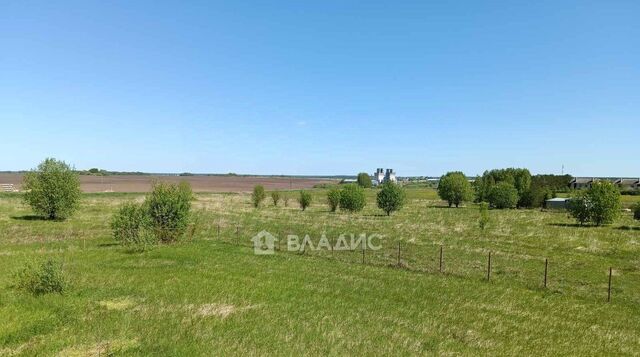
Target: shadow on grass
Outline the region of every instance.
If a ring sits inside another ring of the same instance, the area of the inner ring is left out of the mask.
[[[45,217],[36,215],[25,215],[21,216],[11,216],[10,218],[15,220],[34,221],[49,221]],[[60,220],[49,220],[52,221],[62,221]]]
[[[640,226],[636,227],[629,226],[623,225],[625,226],[616,227],[616,229],[620,230],[633,231],[640,231]]]
[[[547,225],[551,226],[562,227],[581,228],[594,228],[598,226],[590,225],[581,225],[577,223],[550,223]]]
[[[99,247],[109,247],[120,246],[121,244],[117,242],[113,242],[109,243],[102,243],[96,245]]]

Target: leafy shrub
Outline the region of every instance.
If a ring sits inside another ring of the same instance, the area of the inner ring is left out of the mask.
[[[300,195],[298,201],[302,210],[304,211],[310,205],[312,201],[312,197],[311,194],[305,191],[300,191]]]
[[[485,202],[481,202],[479,206],[479,211],[480,215],[479,220],[479,226],[482,231],[484,231],[488,225],[490,221],[489,215],[488,204]]]
[[[572,198],[568,206],[568,211],[581,225],[586,223],[591,222],[598,226],[613,223],[619,215],[621,207],[619,190],[613,183],[606,181],[602,181],[593,183],[592,187],[585,191],[581,191]]]
[[[144,205],[149,215],[150,222],[150,226],[156,238],[162,242],[171,242],[176,241],[183,236],[187,228],[190,216],[191,202],[193,198],[193,193],[188,183],[184,182],[177,185],[166,183],[155,183],[151,192],[146,198]]]
[[[405,202],[406,198],[406,194],[403,188],[399,185],[395,183],[388,181],[383,184],[381,191],[378,192],[377,197],[377,206],[381,209],[389,216],[392,212],[397,211],[402,208]]]
[[[253,190],[252,197],[252,201],[254,208],[258,208],[262,202],[266,197],[265,188],[261,185],[256,185]]]
[[[360,187],[365,188],[371,188],[372,186],[372,182],[370,177],[369,174],[362,172],[357,175],[357,183]]]
[[[137,249],[144,250],[146,247],[155,243],[156,239],[151,228],[151,220],[148,211],[144,205],[133,203],[124,203],[112,217],[111,226],[113,234],[115,240],[121,242],[123,245]]]
[[[438,186],[438,194],[440,198],[448,202],[450,208],[453,204],[458,208],[460,203],[471,200],[473,196],[473,193],[471,185],[464,174],[461,172],[450,172],[440,178]]]
[[[639,220],[640,220],[640,203],[636,203],[633,209],[634,215],[634,219]]]
[[[511,208],[515,207],[518,202],[518,192],[516,188],[511,184],[507,182],[500,182],[491,188],[488,199],[490,204],[495,208],[500,209]]]
[[[340,195],[341,193],[339,189],[334,187],[335,188],[333,188],[327,192],[327,202],[330,208],[331,212],[335,212],[337,209],[340,203]]]
[[[35,212],[47,219],[57,219],[62,220],[71,216],[78,207],[81,194],[79,178],[77,174],[64,162],[51,158],[47,158],[34,170],[26,174],[24,178],[23,188],[26,192],[24,196],[25,202],[32,207]]]
[[[339,207],[344,210],[351,212],[355,212],[360,211],[364,208],[366,204],[366,200],[365,193],[363,188],[355,184],[348,184],[343,186],[340,195]]]
[[[49,259],[39,264],[29,263],[16,273],[16,288],[29,292],[34,295],[39,295],[51,293],[63,293],[66,289],[68,285],[68,281],[62,269],[62,264]]]
[[[281,195],[279,191],[273,191],[272,193],[271,191],[271,196],[274,206],[278,206],[278,204],[281,199]]]

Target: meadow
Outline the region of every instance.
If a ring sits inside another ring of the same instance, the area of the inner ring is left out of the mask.
[[[478,206],[470,204],[460,208],[447,208],[431,188],[411,188],[404,209],[388,217],[375,207],[375,190],[368,191],[368,205],[360,214],[332,213],[324,203],[325,190],[313,189],[314,203],[303,213],[294,200],[297,192],[287,192],[289,206],[274,207],[268,198],[263,208],[253,209],[248,194],[224,193],[197,193],[194,209],[198,224],[194,235],[180,243],[155,247],[143,252],[131,252],[113,240],[109,226],[110,217],[121,202],[143,199],[143,194],[121,193],[84,194],[80,211],[66,222],[39,221],[16,193],[0,195],[0,355],[289,355],[346,355],[484,354],[589,355],[614,354],[640,354],[640,227],[627,212],[613,225],[601,227],[580,227],[564,213],[535,210],[490,210],[490,224],[484,232],[478,227]],[[255,256],[250,238],[264,229],[281,239],[288,234],[335,239],[341,234],[379,234],[384,236],[377,251],[323,251],[285,252],[282,244],[274,255]],[[15,289],[13,273],[28,261],[61,260],[72,285],[63,295],[52,294],[36,297]],[[613,268],[611,302],[607,302],[609,266]],[[543,287],[544,259],[548,259],[548,287]],[[492,256],[492,274],[487,281],[488,254]],[[443,253],[443,269],[440,273],[440,248]]]

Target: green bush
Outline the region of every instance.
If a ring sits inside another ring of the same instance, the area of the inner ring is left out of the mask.
[[[404,204],[406,199],[406,194],[403,188],[399,185],[395,183],[389,181],[382,184],[382,189],[378,192],[377,197],[377,203],[378,207],[384,211],[388,216],[393,212],[400,210]]]
[[[193,194],[189,184],[184,181],[179,184],[161,183],[155,183],[150,194],[147,195],[144,205],[149,215],[150,222],[150,226],[156,238],[162,242],[174,242],[181,238],[185,233],[189,223],[191,204],[193,198]]]
[[[340,191],[338,188],[334,187],[327,192],[327,202],[331,211],[331,212],[335,212],[337,209],[340,203]]]
[[[273,191],[272,193],[271,191],[271,196],[274,206],[278,206],[279,202],[281,199],[281,195],[279,191]]]
[[[620,193],[617,187],[613,183],[606,181],[592,183],[592,187],[587,190],[581,191],[574,196],[571,200],[568,207],[569,212],[581,225],[590,222],[598,226],[605,224],[611,224],[616,220],[620,213],[621,206],[620,199]]]
[[[465,201],[470,201],[473,197],[472,187],[465,175],[461,172],[450,172],[440,178],[438,186],[438,194],[440,198],[448,202],[449,208],[453,205],[459,208],[459,204]]]
[[[499,182],[490,189],[488,198],[490,203],[492,207],[499,209],[512,208],[516,206],[518,202],[518,192],[516,188],[511,184],[507,182]]]
[[[302,210],[304,211],[310,205],[312,201],[312,197],[311,194],[305,191],[300,191],[300,195],[298,201]]]
[[[363,188],[355,184],[347,184],[342,187],[340,194],[340,198],[339,205],[340,209],[345,210],[351,212],[356,212],[360,211],[364,208],[366,204],[366,200],[365,193]]]
[[[365,188],[371,188],[372,186],[372,182],[370,176],[366,173],[362,172],[357,175],[357,183],[360,187]]]
[[[634,215],[634,219],[639,220],[640,220],[640,203],[636,203],[638,204],[635,204],[633,209]]]
[[[251,198],[252,198],[252,202],[254,207],[257,208],[259,207],[266,197],[265,188],[261,185],[256,185],[253,190]]]
[[[151,229],[151,222],[147,208],[143,205],[132,203],[123,203],[112,218],[111,225],[113,235],[115,240],[120,242],[125,246],[131,247],[139,250],[143,250],[150,245],[156,244],[156,238]]]
[[[24,201],[38,214],[47,219],[63,220],[71,216],[78,207],[81,194],[79,178],[77,174],[64,162],[51,158],[47,158],[34,170],[27,173],[24,177],[23,190],[25,190]]]
[[[29,263],[22,269],[16,273],[16,288],[29,292],[34,295],[39,295],[51,293],[58,293],[62,294],[68,287],[68,280],[65,275],[62,268],[62,264],[49,259],[39,264]]]

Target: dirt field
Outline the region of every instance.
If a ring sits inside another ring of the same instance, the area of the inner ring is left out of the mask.
[[[190,183],[194,191],[199,192],[244,192],[251,191],[255,185],[261,184],[268,190],[281,189],[279,190],[312,188],[315,184],[331,182],[331,180],[323,179],[301,178],[271,177],[218,176],[164,176],[142,175],[80,176],[81,188],[84,192],[145,192],[149,190],[153,181],[158,180],[168,182],[175,182],[186,181]],[[22,174],[0,174],[0,184],[14,184],[16,188],[20,189]]]

